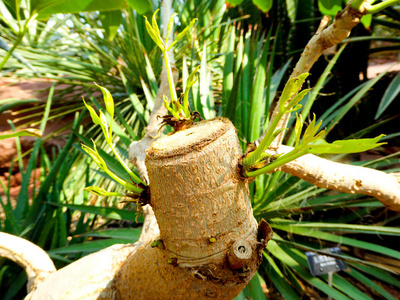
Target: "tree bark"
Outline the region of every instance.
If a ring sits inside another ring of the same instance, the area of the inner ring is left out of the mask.
[[[239,294],[256,271],[261,260],[260,254],[267,241],[271,238],[271,230],[260,237],[256,221],[253,216],[248,187],[247,179],[240,177],[238,170],[238,163],[241,153],[235,127],[226,119],[216,119],[197,123],[192,127],[155,141],[147,152],[146,164],[150,181],[150,204],[154,211],[160,230],[159,238],[163,246],[152,248],[150,241],[140,247],[137,252],[130,256],[117,276],[116,285],[117,299],[188,299],[188,294],[191,299],[230,299]]]
[[[30,295],[30,299],[186,299],[230,299],[238,295],[255,273],[261,261],[262,250],[272,236],[272,231],[265,221],[258,226],[252,212],[247,180],[239,175],[238,163],[241,153],[235,128],[229,120],[217,118],[213,120],[200,122],[192,127],[156,141],[147,152],[146,164],[150,181],[150,203],[158,222],[151,224],[154,220],[148,210],[143,233],[138,243],[131,245],[117,245],[85,257],[53,274]],[[160,241],[157,247],[151,247],[154,241]],[[159,230],[152,230],[158,224]]]
[[[362,194],[372,196],[378,199],[384,205],[388,208],[395,211],[400,211],[400,179],[397,174],[388,174],[381,171],[369,168],[344,164],[327,160],[311,154],[307,154],[280,167],[281,172],[282,171],[298,177],[312,184],[322,188],[331,189],[352,194]],[[283,154],[289,152],[294,148],[282,145],[276,150],[271,152],[275,154]]]

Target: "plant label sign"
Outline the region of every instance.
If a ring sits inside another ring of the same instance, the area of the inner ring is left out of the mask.
[[[310,270],[313,276],[316,276],[336,272],[346,269],[347,267],[346,263],[342,260],[332,257],[324,255],[313,253],[315,252],[305,252],[307,258]],[[339,247],[335,247],[333,248],[329,248],[324,250],[325,252],[335,254],[342,254]]]

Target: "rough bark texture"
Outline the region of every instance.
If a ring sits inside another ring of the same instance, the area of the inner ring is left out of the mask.
[[[238,159],[242,155],[234,126],[227,119],[215,119],[210,121],[201,122],[192,127],[156,141],[147,152],[146,163],[150,184],[151,203],[160,229],[160,239],[163,243],[163,248],[151,248],[150,243],[143,244],[137,252],[129,258],[121,269],[116,281],[117,299],[123,299],[198,299],[230,299],[237,295],[252,277],[256,271],[260,262],[260,251],[263,247],[263,243],[257,240],[257,224],[253,216],[246,179],[241,178],[238,171]],[[228,256],[236,255],[231,249],[233,244],[242,238],[246,242],[236,243],[239,253],[252,253],[238,258],[240,262],[230,266]],[[272,234],[268,232],[262,239],[269,240]]]
[[[159,231],[150,206],[144,207],[146,217],[141,238],[137,243],[128,245],[116,245],[85,257],[50,275],[34,292],[29,295],[28,299],[207,299],[230,299],[238,295],[255,273],[260,263],[262,250],[272,235],[270,227],[265,223],[259,228],[253,216],[246,179],[239,177],[238,162],[241,153],[235,129],[227,119],[216,119],[199,123],[191,128],[160,139],[148,150],[146,162],[150,181],[150,201],[159,225]],[[159,248],[151,248],[151,242],[162,239],[163,243]]]
[[[383,204],[391,210],[400,211],[400,178],[395,174],[391,175],[380,171],[364,167],[349,165],[330,161],[311,154],[307,154],[280,167],[281,170],[294,176],[296,176],[312,184],[322,188],[331,189],[347,193],[355,194],[363,194],[375,197]],[[281,145],[275,153],[287,153],[294,148]]]
[[[102,299],[107,300],[116,298],[115,283],[115,276],[129,255],[134,255],[137,250],[143,245],[156,238],[159,234],[157,223],[152,210],[150,206],[146,205],[143,209],[146,215],[141,236],[135,244],[115,245],[107,248],[103,250],[86,256],[48,276],[45,281],[41,284],[26,297],[26,300],[56,300],[61,299],[66,300],[95,299],[99,300]],[[37,246],[20,238],[14,237],[31,245],[30,247],[25,246],[25,249],[30,249],[32,245]],[[33,261],[35,265],[41,265],[44,261],[37,259]],[[45,255],[50,260],[46,253],[42,249],[42,255]]]

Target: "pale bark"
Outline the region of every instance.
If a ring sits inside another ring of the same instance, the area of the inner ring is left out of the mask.
[[[22,238],[5,233],[0,232],[0,257],[8,258],[18,264],[26,270],[28,281],[27,287],[28,291],[35,289],[42,282],[48,277],[48,275],[56,271],[56,269],[50,257],[38,246]]]
[[[280,167],[282,171],[298,177],[312,184],[322,188],[331,189],[352,194],[362,194],[371,196],[376,198],[384,205],[391,210],[400,211],[400,177],[396,174],[388,174],[381,171],[359,166],[355,166],[334,162],[311,154],[307,154]],[[271,152],[275,154],[283,154],[289,152],[294,148],[282,145],[275,151]]]
[[[63,268],[47,276],[46,280],[41,284],[27,296],[26,300],[40,300],[44,299],[51,300],[61,299],[66,300],[93,299],[103,299],[105,300],[116,299],[116,292],[114,287],[116,274],[117,274],[129,255],[134,255],[142,245],[146,245],[158,237],[159,233],[157,223],[151,208],[147,204],[143,209],[146,215],[143,226],[142,234],[139,240],[134,244],[116,245],[86,256]],[[42,256],[46,256],[50,259],[44,251],[39,248],[42,252]],[[40,265],[43,261],[35,260],[35,263]],[[37,247],[33,244],[23,239],[23,241]]]
[[[261,258],[260,253],[272,234],[270,230],[259,238],[257,224],[253,216],[247,181],[238,174],[238,163],[241,153],[235,127],[225,119],[215,119],[196,124],[192,127],[156,141],[147,152],[146,164],[150,181],[151,206],[154,210],[160,229],[160,239],[163,245],[162,249],[150,247],[150,243],[144,244],[134,255],[130,256],[117,276],[116,289],[118,299],[189,299],[205,299],[209,298],[222,299],[230,299],[239,294],[257,270]],[[241,252],[247,254],[240,257],[231,249],[234,244]],[[238,258],[229,260],[228,256]]]
[[[116,245],[85,257],[52,274],[34,292],[29,295],[29,299],[187,299],[189,294],[190,299],[230,299],[237,295],[245,286],[255,273],[261,260],[262,250],[272,235],[270,227],[263,222],[264,227],[258,226],[253,216],[247,181],[238,174],[238,160],[241,155],[239,144],[235,129],[229,121],[224,119],[216,119],[209,121],[201,122],[190,128],[159,140],[149,149],[146,162],[150,180],[151,203],[161,231],[154,230],[156,225],[151,210],[147,212],[143,232],[139,241],[132,245]],[[163,246],[152,248],[150,243],[161,239]]]

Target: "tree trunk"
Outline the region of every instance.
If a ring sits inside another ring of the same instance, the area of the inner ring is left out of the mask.
[[[247,180],[240,176],[238,166],[241,151],[234,126],[226,119],[217,119],[201,122],[192,127],[156,141],[147,152],[146,165],[150,182],[150,203],[156,216],[160,231],[161,246],[152,248],[150,241],[140,247],[134,255],[130,256],[117,276],[116,285],[118,299],[187,299],[189,294],[191,299],[228,299],[236,297],[255,273],[261,260],[260,254],[265,243],[257,241],[257,224],[252,211]],[[263,236],[263,240],[271,238],[268,231],[268,236]]]
[[[150,204],[153,209],[159,228],[154,234],[144,233],[145,240],[141,240],[134,248],[116,246],[103,250],[103,254],[95,253],[72,264],[52,275],[43,283],[33,295],[32,299],[42,299],[43,295],[49,295],[52,286],[60,285],[67,276],[73,284],[65,289],[57,289],[59,293],[52,298],[74,299],[90,295],[91,299],[201,299],[230,299],[239,294],[256,272],[261,260],[262,250],[272,235],[271,227],[264,221],[258,226],[253,214],[250,199],[247,179],[241,177],[237,163],[242,154],[235,128],[229,120],[220,118],[197,123],[192,127],[158,140],[147,150],[146,165],[150,182]],[[79,280],[73,282],[69,273],[72,269]],[[102,284],[90,285],[94,278]],[[102,263],[97,262],[102,256]],[[118,262],[113,260],[118,256]]]

